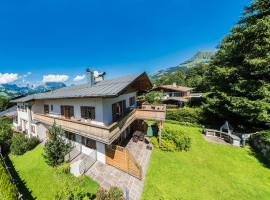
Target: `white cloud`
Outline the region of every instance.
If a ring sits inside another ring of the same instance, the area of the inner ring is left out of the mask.
[[[85,75],[78,75],[72,80],[76,81],[80,81],[84,79],[85,77]]]
[[[43,78],[42,82],[65,82],[69,79],[69,76],[65,75],[44,75]]]
[[[18,74],[12,73],[3,73],[5,74],[0,73],[0,84],[4,84],[9,83],[16,81],[19,77],[18,78]]]

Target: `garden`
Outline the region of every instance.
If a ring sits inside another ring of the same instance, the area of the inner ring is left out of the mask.
[[[172,129],[191,138],[191,148],[187,151],[165,151],[159,148],[155,148],[152,154],[150,163],[145,181],[144,191],[142,195],[142,199],[199,199],[203,200],[216,199],[240,199],[251,200],[256,199],[265,200],[269,199],[270,193],[270,168],[253,154],[257,154],[248,146],[241,148],[211,143],[205,141],[200,129],[201,128],[183,125],[178,125],[176,121],[175,124],[165,123],[165,129]]]

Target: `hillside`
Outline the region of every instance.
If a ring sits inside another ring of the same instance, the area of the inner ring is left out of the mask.
[[[176,66],[167,68],[167,69],[160,70],[151,77],[152,79],[156,79],[161,77],[161,76],[175,72],[176,70],[180,70],[184,72],[186,72],[188,69],[189,68],[196,66],[198,64],[205,63],[209,62],[210,58],[215,54],[215,51],[207,50],[209,51],[199,51],[191,58]]]
[[[26,95],[36,93],[44,92],[57,89],[66,86],[64,83],[60,82],[48,82],[41,85],[40,85],[36,87],[30,87],[24,86],[22,87],[15,84],[4,84],[0,85],[0,96],[4,96],[12,98],[22,95]]]

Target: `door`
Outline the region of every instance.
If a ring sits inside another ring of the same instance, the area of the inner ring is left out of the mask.
[[[61,106],[61,115],[66,118],[69,119],[72,117],[74,117],[74,107],[72,106]]]
[[[113,122],[115,122],[119,120],[120,118],[124,116],[126,109],[126,100],[122,100],[124,101],[120,101],[116,103],[112,104],[112,116]]]

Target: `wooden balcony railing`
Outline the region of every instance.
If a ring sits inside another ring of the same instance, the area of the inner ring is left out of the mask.
[[[43,114],[35,113],[33,115],[33,119],[37,121],[41,122],[45,124],[52,125],[55,123],[59,126],[61,126],[64,130],[74,132],[80,135],[85,136],[104,143],[109,144],[116,138],[133,122],[138,119],[149,120],[164,121],[166,113],[166,105],[157,105],[153,106],[149,105],[144,105],[140,108],[135,109],[118,121],[113,123],[108,126],[103,126],[89,123],[76,120],[77,119],[68,119],[61,117],[52,116],[47,114]]]

